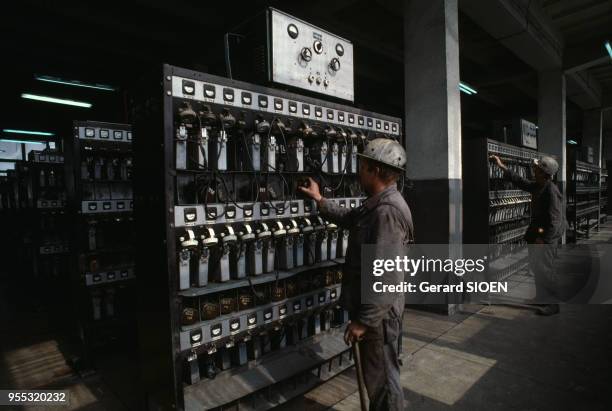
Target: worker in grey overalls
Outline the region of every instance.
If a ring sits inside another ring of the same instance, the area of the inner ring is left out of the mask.
[[[350,318],[344,337],[347,344],[360,341],[361,359],[365,383],[370,401],[370,410],[404,410],[403,391],[400,382],[398,353],[401,336],[401,323],[404,306],[404,294],[396,293],[387,300],[391,304],[362,304],[361,299],[361,246],[365,244],[374,245],[375,255],[382,255],[399,244],[404,244],[406,249],[414,240],[413,223],[410,209],[397,188],[397,181],[403,172],[406,161],[406,153],[402,146],[394,140],[379,138],[370,141],[359,156],[359,177],[362,187],[368,196],[360,208],[345,209],[321,196],[317,182],[309,178],[309,186],[300,189],[317,202],[321,215],[328,220],[350,229],[342,282],[341,304],[348,310]]]
[[[540,308],[537,314],[546,315],[552,315],[559,312],[558,299],[556,293],[556,272],[554,262],[559,244],[566,227],[566,221],[562,212],[562,195],[552,179],[560,167],[554,158],[547,156],[534,160],[532,164],[535,180],[530,181],[509,170],[497,155],[490,156],[504,172],[504,178],[510,181],[520,189],[528,192],[532,195],[531,212],[531,220],[524,237],[528,244],[529,258],[529,266],[535,277],[536,293],[535,301]]]

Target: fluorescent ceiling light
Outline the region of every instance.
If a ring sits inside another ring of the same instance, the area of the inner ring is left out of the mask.
[[[465,93],[469,95],[470,95],[474,94],[472,93],[466,89],[465,89],[460,86],[459,89],[460,91]]]
[[[605,42],[605,47],[611,59],[612,59],[612,46],[609,40]]]
[[[460,82],[459,85],[460,90],[468,94],[477,94],[477,92],[474,88],[463,82]]]
[[[111,86],[102,84],[92,84],[86,83],[76,80],[66,80],[54,77],[42,75],[35,75],[35,80],[41,81],[60,84],[72,86],[89,88],[107,91],[115,91],[115,88]]]
[[[93,107],[91,103],[75,101],[74,100],[64,99],[46,96],[37,95],[26,93],[22,93],[21,96],[22,98],[52,103],[61,104],[79,107],[89,108]]]
[[[45,145],[46,143],[47,142],[35,141],[20,140],[6,139],[0,139],[0,142],[10,142],[15,143],[34,144],[38,144]]]
[[[3,129],[2,131],[6,133],[22,134],[31,135],[49,136],[53,136],[55,134],[50,132],[34,131],[25,130],[11,129]]]
[[[569,139],[568,141],[567,139],[567,144],[577,145],[577,142],[575,140],[571,139]]]

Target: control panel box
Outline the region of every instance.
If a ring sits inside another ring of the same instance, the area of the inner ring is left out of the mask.
[[[508,143],[518,147],[522,147],[537,150],[538,146],[537,141],[537,132],[538,128],[537,125],[527,120],[518,118],[512,121],[510,134],[507,138]]]
[[[297,88],[349,101],[354,101],[354,69],[353,46],[350,41],[276,9],[268,8],[264,13],[246,25],[239,27],[238,32],[242,35],[241,41],[231,48],[231,57],[236,56],[234,67],[232,67],[240,79],[265,81]]]
[[[598,162],[595,161],[594,150],[592,146],[582,146],[580,156],[582,161],[592,164],[599,165]]]

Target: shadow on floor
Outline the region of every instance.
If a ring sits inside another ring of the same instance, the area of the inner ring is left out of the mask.
[[[409,309],[405,318],[404,347],[411,355],[402,368],[402,383],[409,410],[491,410],[521,409],[534,410],[606,410],[612,408],[612,397],[607,386],[612,379],[612,311],[612,306],[564,306],[561,314],[553,317],[537,317],[531,310],[504,306],[486,306],[474,314],[459,314],[460,319],[442,317]],[[360,408],[354,375],[346,373],[331,381],[279,408],[281,410],[351,410]]]

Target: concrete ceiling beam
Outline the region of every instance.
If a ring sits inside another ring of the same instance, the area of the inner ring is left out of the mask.
[[[483,2],[476,0],[462,0],[460,9],[497,40],[534,69],[540,71],[556,68],[565,67],[568,78],[577,88],[577,92],[567,95],[571,100],[583,109],[589,109],[602,106],[602,88],[599,82],[585,70],[600,64],[605,63],[603,46],[597,51],[591,44],[589,49],[576,44],[569,51],[569,59],[572,65],[562,64],[567,60],[562,36],[557,32],[549,18],[537,2],[526,0],[495,0]],[[563,13],[566,7],[555,12]]]
[[[610,62],[610,57],[607,56],[603,56],[577,65],[569,68],[565,69],[565,73],[568,74],[574,73],[586,70],[590,68],[599,66]]]
[[[587,71],[579,71],[568,74],[568,79],[574,82],[578,87],[581,93],[575,96],[572,96],[574,101],[583,109],[589,109],[601,107],[602,101],[602,89],[600,83]]]
[[[562,67],[562,55],[564,44],[561,36],[552,25],[549,19],[540,7],[538,2],[534,2],[527,0],[491,0],[487,1],[475,0],[461,0],[460,9],[492,36],[530,66],[539,71]]]

